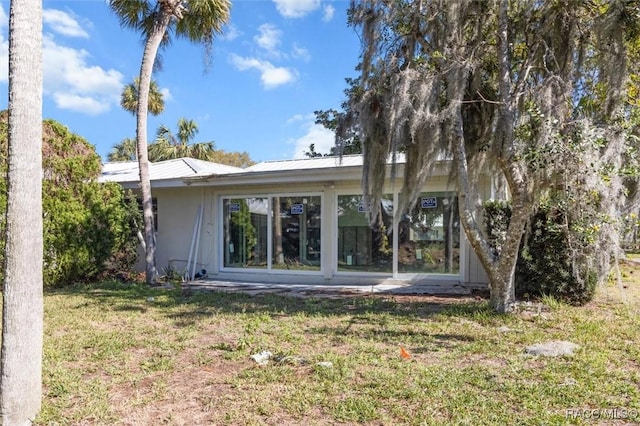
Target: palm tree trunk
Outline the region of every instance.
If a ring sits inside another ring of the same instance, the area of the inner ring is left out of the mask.
[[[153,67],[159,47],[170,22],[170,15],[160,12],[154,31],[147,39],[141,65],[139,80],[139,94],[137,110],[137,152],[139,165],[140,185],[143,209],[144,226],[146,279],[147,284],[154,284],[157,278],[155,230],[149,169],[147,142],[147,129],[148,101]]]
[[[0,417],[3,425],[29,425],[40,410],[42,390],[43,298],[42,146],[42,1],[12,0],[10,4],[9,61],[8,186],[6,220],[6,250],[4,270],[1,364],[0,389]]]

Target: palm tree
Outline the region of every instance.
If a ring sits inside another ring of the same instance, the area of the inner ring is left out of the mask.
[[[43,229],[42,206],[42,54],[42,1],[24,0],[11,0],[10,5],[9,36],[8,169],[8,183],[6,221],[6,248],[4,270],[2,328],[2,343],[0,361],[0,421],[6,425],[30,424],[40,410],[42,389],[43,299]]]
[[[123,109],[130,112],[135,115],[137,110],[139,83],[139,77],[135,77],[133,82],[125,85],[121,95],[121,101],[120,103]],[[151,80],[149,89],[148,106],[148,112],[155,116],[158,115],[164,111],[164,97],[155,80]]]
[[[196,158],[202,160],[211,161],[215,152],[215,145],[213,141],[208,142],[190,143],[198,132],[198,124],[193,120],[188,120],[184,118],[180,118],[178,122],[178,131],[175,136],[168,127],[161,125],[158,130],[156,139],[149,147],[149,160],[153,162],[185,157]]]
[[[138,157],[136,154],[136,139],[125,138],[119,143],[114,145],[107,158],[110,162],[135,161]],[[140,85],[140,77],[135,77],[133,81],[125,86],[120,97],[120,106],[125,110],[135,115],[138,108],[138,88]],[[149,88],[149,112],[153,115],[160,115],[164,110],[164,98],[155,80],[151,80]]]
[[[136,152],[136,140],[132,138],[125,138],[118,144],[114,145],[108,155],[108,162],[120,162],[135,161],[137,157]]]
[[[136,139],[126,138],[114,146],[108,155],[108,161],[113,162],[135,161],[137,159],[136,148]],[[126,85],[123,89],[121,96],[121,105],[123,109],[130,112],[135,115],[137,110],[139,81],[139,77],[135,77],[133,82]],[[164,100],[163,95],[155,81],[151,79],[150,86],[148,104],[148,110],[152,115],[156,116],[163,112],[164,108]]]
[[[137,121],[136,135],[145,233],[145,245],[146,281],[150,284],[155,282],[157,275],[155,260],[155,239],[152,202],[147,145],[147,124],[148,104],[152,72],[160,45],[167,45],[171,40],[171,36],[183,37],[191,41],[204,43],[206,50],[210,51],[214,35],[221,32],[222,26],[228,21],[231,7],[230,0],[110,0],[109,6],[119,16],[121,25],[141,32],[145,40],[145,46],[141,64],[139,80],[139,100],[136,113]]]

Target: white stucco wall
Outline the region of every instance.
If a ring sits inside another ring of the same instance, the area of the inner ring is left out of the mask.
[[[211,256],[211,235],[213,230],[210,219],[210,213],[207,201],[211,199],[211,191],[204,188],[180,187],[178,188],[154,189],[152,192],[158,203],[158,221],[156,262],[159,272],[170,265],[177,269],[185,269],[189,256],[192,241],[195,247],[194,232],[196,222],[201,206],[203,206],[204,216],[200,229],[200,239],[198,243],[197,262],[197,271],[206,266]]]

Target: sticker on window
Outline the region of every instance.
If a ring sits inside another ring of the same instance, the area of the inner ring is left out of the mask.
[[[435,197],[425,197],[421,199],[421,208],[424,209],[436,208],[437,206],[437,198]]]

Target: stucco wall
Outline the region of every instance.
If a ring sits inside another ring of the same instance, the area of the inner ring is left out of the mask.
[[[170,265],[177,269],[181,270],[185,268],[188,260],[191,246],[196,243],[194,236],[194,229],[201,206],[203,206],[204,216],[200,229],[200,239],[198,243],[197,268],[201,269],[205,266],[211,256],[211,236],[213,231],[207,202],[210,198],[210,191],[204,188],[180,187],[182,188],[153,189],[153,196],[157,198],[158,206],[157,256],[156,261],[159,272]]]

